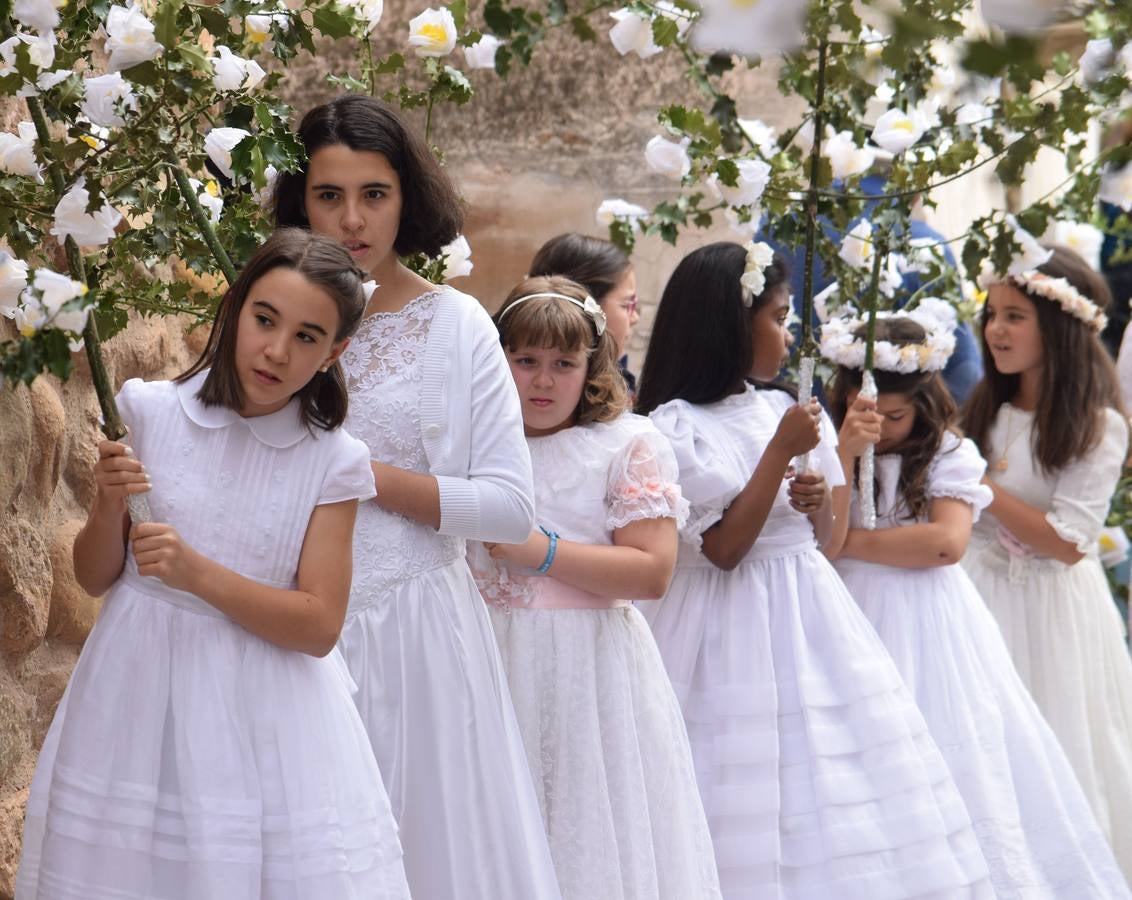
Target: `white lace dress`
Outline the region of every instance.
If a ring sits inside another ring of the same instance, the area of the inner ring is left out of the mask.
[[[525,569],[514,570],[491,559],[480,543],[470,550],[474,573],[491,609],[564,900],[707,900],[720,896],[709,832],[697,788],[682,716],[647,623],[628,600],[611,601]],[[598,545],[612,544],[612,530],[646,518],[685,518],[687,507],[675,485],[676,465],[666,441],[645,418],[628,414],[613,422],[566,429],[550,436],[528,439],[533,463],[537,520],[566,540]]]
[[[1131,896],[1063,750],[1018,676],[995,621],[960,564],[914,570],[844,558],[835,564],[849,589],[887,647],[915,698],[963,796],[986,858],[998,900],[1056,900],[1060,898],[1126,898]],[[928,497],[953,498],[970,504],[976,516],[992,499],[990,490],[980,483],[986,465],[972,442],[947,433],[927,476]],[[897,491],[902,457],[892,453],[876,458],[878,528],[887,529],[914,523]],[[863,527],[855,489],[850,527]]]
[[[30,794],[15,897],[26,900],[409,900],[396,829],[376,763],[350,694],[351,684],[339,653],[319,658],[278,647],[252,634],[199,598],[140,575],[129,549],[124,570],[106,597],[42,747]],[[117,401],[135,450],[154,480],[148,499],[156,522],[171,523],[189,545],[213,560],[257,582],[293,589],[303,540],[315,505],[374,496],[366,447],[343,432],[308,431],[298,418],[298,401],[271,415],[244,420],[226,407],[205,407],[194,397],[205,377],[203,373],[184,383],[127,381]]]
[[[789,507],[785,481],[757,541],[732,572],[715,567],[701,552],[701,537],[747,483],[792,398],[780,391],[747,391],[706,406],[672,400],[652,412],[653,421],[672,442],[680,468],[680,486],[691,505],[675,576],[665,599],[645,609],[684,713],[701,791],[713,838],[723,894],[727,900],[824,900],[828,898],[871,900],[922,897],[993,897],[986,866],[965,807],[919,710],[881,642],[816,544],[809,520]],[[812,457],[831,486],[843,482],[832,426],[823,416],[823,440]]]
[[[451,900],[482,897],[494,900],[552,900],[559,896],[523,747],[489,618],[465,560],[465,542],[366,502],[359,511],[354,540],[354,570],[349,611],[339,644],[358,687],[355,699],[370,736],[400,829],[409,884],[415,900]],[[367,443],[372,457],[407,470],[429,471],[421,437],[420,406],[423,358],[440,290],[417,297],[398,312],[367,316],[342,359],[350,391],[349,430]]]
[[[1126,876],[1132,882],[1132,666],[1124,640],[1125,631],[1097,555],[1096,543],[1127,451],[1127,427],[1118,413],[1109,409],[1102,441],[1094,450],[1050,478],[1034,463],[1030,449],[1033,414],[1004,403],[988,438],[995,462],[1005,454],[1006,470],[991,464],[988,475],[1010,494],[1046,512],[1046,518],[1063,539],[1073,541],[1086,557],[1072,566],[1031,553],[1000,529],[999,520],[987,512],[976,525],[963,564],[998,623],[1017,670],[1062,745]]]

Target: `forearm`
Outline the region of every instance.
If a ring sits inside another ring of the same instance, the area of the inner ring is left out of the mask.
[[[703,554],[717,567],[729,570],[734,568],[748,552],[761,532],[772,507],[790,461],[790,456],[780,450],[771,442],[747,484],[724,513],[720,521],[703,533],[702,540]]]
[[[849,511],[851,502],[852,488],[848,482],[844,485],[838,486],[831,489],[831,497],[830,508],[832,520],[829,537],[826,541],[821,541],[821,534],[817,535],[823,552],[831,560],[838,558],[842,551],[849,529]]]
[[[966,549],[967,540],[955,535],[954,530],[937,523],[925,522],[873,530],[853,529],[849,531],[840,556],[859,559],[868,562],[910,569],[930,568],[951,565],[959,561]]]
[[[1046,518],[1046,512],[1015,497],[992,482],[986,481],[993,491],[994,499],[988,509],[1012,535],[1038,553],[1058,560],[1069,565],[1079,562],[1085,556],[1078,551],[1075,544],[1062,538]]]
[[[336,644],[345,616],[346,604],[345,597],[333,602],[306,591],[275,588],[249,579],[215,562],[197,554],[194,577],[188,589],[250,632],[279,647],[321,657],[329,653]]]
[[[383,509],[429,526],[435,529],[439,528],[441,519],[439,487],[436,478],[429,474],[414,472],[376,461],[371,462],[377,489],[377,496],[373,501]]]
[[[123,570],[126,552],[126,537],[128,530],[128,516],[123,502],[114,508],[110,508],[96,500],[89,513],[85,524],[76,537],[72,553],[75,575],[78,583],[90,596],[102,596],[115,583]]]
[[[674,566],[674,557],[650,552],[630,546],[596,545],[559,540],[554,560],[548,574],[557,580],[588,592],[613,599],[658,599],[663,596],[671,579]]]

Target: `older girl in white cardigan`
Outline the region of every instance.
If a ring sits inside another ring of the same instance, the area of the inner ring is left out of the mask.
[[[390,108],[368,97],[346,96],[308,112],[299,129],[309,158],[305,170],[281,178],[274,196],[278,223],[307,225],[340,241],[379,284],[343,365],[351,398],[348,428],[370,447],[379,496],[360,509],[355,534],[353,588],[340,646],[359,689],[355,698],[372,742],[399,823],[410,889],[415,900],[490,897],[494,900],[557,900],[559,892],[502,666],[488,617],[465,560],[465,540],[522,541],[533,526],[531,472],[516,392],[492,321],[474,298],[447,287],[435,287],[401,264],[398,257],[419,252],[435,255],[457,235],[462,219],[454,190],[425,145]]]

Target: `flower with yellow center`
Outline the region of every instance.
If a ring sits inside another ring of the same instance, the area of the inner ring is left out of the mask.
[[[455,48],[458,35],[454,19],[451,12],[447,8],[435,9],[429,8],[410,21],[408,42],[418,57],[439,57],[447,55]]]

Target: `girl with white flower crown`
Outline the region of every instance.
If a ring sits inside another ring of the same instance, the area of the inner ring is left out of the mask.
[[[19,900],[101,898],[120,900],[247,900],[308,897],[409,900],[394,818],[335,644],[344,619],[350,579],[350,541],[359,502],[375,495],[366,446],[339,428],[347,413],[347,396],[338,361],[365,310],[364,276],[335,242],[294,229],[278,232],[257,252],[225,295],[202,358],[174,381],[126,381],[116,399],[131,442],[102,441],[97,451],[94,503],[73,547],[76,579],[90,595],[106,595],[47,735],[31,787],[15,895]],[[132,523],[126,498],[145,492],[154,521]]]
[[[1131,894],[1062,749],[1019,677],[993,618],[959,562],[975,521],[992,497],[982,480],[986,466],[975,445],[953,429],[956,408],[940,375],[954,345],[955,313],[947,303],[927,297],[913,311],[877,318],[874,351],[875,401],[861,395],[865,324],[859,320],[831,320],[823,330],[822,353],[839,367],[829,397],[833,419],[840,425],[839,454],[852,489],[851,526],[843,543],[826,547],[849,590],[876,630],[911,690],[949,767],[973,821],[998,900],[1069,897],[1128,898]],[[871,443],[879,452],[875,462],[877,528],[866,529],[857,486],[856,461]]]
[[[1102,278],[1072,251],[1056,246],[1036,268],[981,280],[988,293],[980,325],[986,373],[963,410],[962,425],[989,463],[985,482],[993,497],[976,526],[963,563],[999,625],[1020,674],[1066,752],[1127,877],[1132,881],[1132,665],[1124,641],[1124,629],[1097,556],[1097,539],[1128,452],[1128,428],[1112,363],[1098,340],[1110,296]]]
[[[832,519],[828,486],[844,484],[833,428],[816,403],[800,407],[785,390],[757,386],[775,378],[791,347],[786,265],[777,253],[765,264],[765,249],[720,242],[694,251],[676,267],[663,293],[643,371],[639,405],[674,445],[682,490],[691,505],[671,586],[661,603],[646,611],[683,710],[716,853],[723,895],[728,900],[791,900],[822,897],[905,898],[936,896],[992,897],[987,868],[964,805],[908,689],[885,649],[817,544],[839,539],[844,523]],[[811,450],[816,472],[793,476],[792,459]]]
[[[357,335],[342,361],[351,400],[348,428],[369,446],[378,495],[359,510],[349,611],[339,644],[358,689],[355,699],[369,734],[401,831],[409,883],[415,900],[448,900],[472,896],[506,900],[557,899],[554,871],[499,653],[487,614],[465,558],[465,540],[526,541],[533,526],[531,470],[516,390],[490,316],[472,296],[425,281],[399,260],[417,252],[436,257],[458,234],[463,217],[456,192],[426,144],[393,108],[369,97],[347,95],[307,112],[298,130],[308,158],[302,171],[280,175],[273,198],[277,221],[311,228],[338,240],[377,283]]]
[[[629,599],[660,597],[669,583],[677,551],[677,530],[688,510],[675,482],[676,466],[670,446],[647,419],[627,412],[625,387],[617,371],[616,342],[601,308],[584,287],[564,278],[527,278],[511,292],[495,318],[521,400],[526,435],[533,462],[537,528],[522,545],[488,544],[475,549],[472,566],[491,611],[564,899],[618,898],[640,900],[718,900],[720,895],[712,849],[680,710],[648,626]]]

